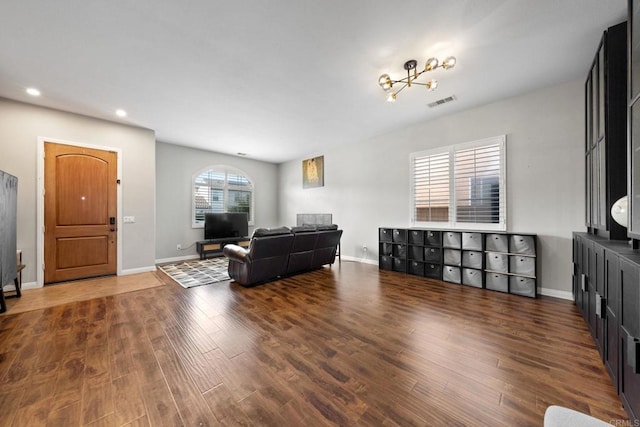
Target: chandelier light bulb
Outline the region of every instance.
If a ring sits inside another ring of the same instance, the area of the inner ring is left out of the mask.
[[[432,91],[436,89],[438,85],[438,81],[434,79],[430,80],[425,85],[428,91]]]
[[[443,67],[444,68],[448,70],[449,69],[453,68],[456,64],[457,61],[455,57],[451,56],[445,59],[442,65]]]
[[[387,102],[392,103],[394,103],[396,100],[396,93],[390,92],[387,96]]]
[[[433,70],[437,68],[439,64],[439,62],[437,58],[436,58],[433,57],[428,59],[425,65],[425,71],[429,71]]]
[[[379,77],[379,78],[378,82],[382,89],[386,91],[392,88],[392,83],[389,75],[388,74],[384,74]]]

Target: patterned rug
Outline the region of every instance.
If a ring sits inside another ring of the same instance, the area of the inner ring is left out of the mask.
[[[163,265],[159,266],[160,269],[184,288],[188,288],[197,286],[208,285],[219,282],[231,280],[227,272],[228,266],[228,260],[224,257],[218,257],[204,260],[195,260]]]

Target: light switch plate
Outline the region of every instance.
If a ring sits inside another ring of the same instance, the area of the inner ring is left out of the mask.
[[[126,223],[135,223],[135,217],[133,216],[124,216],[123,218],[123,222]]]

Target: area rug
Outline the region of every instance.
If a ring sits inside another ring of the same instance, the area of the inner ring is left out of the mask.
[[[178,263],[162,265],[158,267],[170,277],[184,288],[206,285],[231,280],[227,272],[228,266],[228,260],[224,257],[211,258],[211,259],[187,261]]]

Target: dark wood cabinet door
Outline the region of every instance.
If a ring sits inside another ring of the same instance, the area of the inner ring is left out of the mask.
[[[610,251],[605,251],[605,288],[604,293],[606,297],[606,310],[604,318],[605,345],[604,350],[604,361],[615,388],[619,393],[618,375],[619,377],[618,343],[619,331],[618,333],[619,291],[620,286],[619,273],[619,262],[618,255]]]
[[[619,317],[619,342],[620,366],[619,391],[621,399],[629,411],[631,416],[636,419],[640,412],[640,374],[636,373],[640,370],[636,363],[637,353],[634,342],[639,338],[640,317],[639,313],[640,299],[639,285],[638,281],[640,277],[638,266],[621,257],[620,260],[619,277],[621,302]]]

